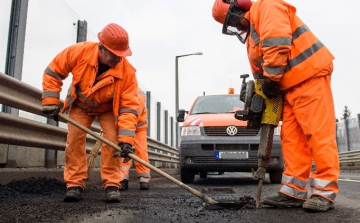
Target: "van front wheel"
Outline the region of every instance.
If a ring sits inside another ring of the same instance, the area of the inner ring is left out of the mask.
[[[207,177],[207,172],[203,171],[199,171],[201,172],[199,174],[201,179],[206,179]]]
[[[184,183],[192,183],[194,182],[195,174],[194,172],[188,169],[181,168],[180,174],[181,178],[181,181]]]
[[[277,184],[281,183],[283,170],[275,170],[277,171],[273,171],[269,172],[270,182],[273,184]]]

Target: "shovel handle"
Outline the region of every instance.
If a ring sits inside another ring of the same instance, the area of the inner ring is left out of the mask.
[[[133,154],[129,153],[127,156],[147,167],[162,176],[176,184],[182,188],[188,191],[201,199],[205,202],[211,204],[215,204],[220,203],[206,196],[200,192],[190,187],[178,180],[164,172],[152,165],[139,158]],[[110,146],[116,150],[121,152],[121,148],[119,146],[103,137],[77,122],[66,115],[62,113],[59,113],[58,116],[64,120],[70,123],[78,128]]]

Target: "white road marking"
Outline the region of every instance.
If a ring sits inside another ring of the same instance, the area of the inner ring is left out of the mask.
[[[351,182],[360,182],[360,180],[356,180],[346,179],[338,179],[338,181],[342,181]]]

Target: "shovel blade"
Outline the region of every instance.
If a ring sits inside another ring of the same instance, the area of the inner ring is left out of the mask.
[[[255,199],[252,197],[248,196],[244,196],[239,199],[240,200],[232,201],[221,200],[216,203],[217,204],[207,205],[206,204],[205,209],[210,210],[222,210],[226,209],[231,210],[248,209],[255,209],[256,205],[255,204]]]

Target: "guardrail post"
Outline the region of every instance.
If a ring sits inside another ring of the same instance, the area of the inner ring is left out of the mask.
[[[175,127],[175,146],[174,147],[178,149],[179,141],[179,124],[180,123],[176,122]]]
[[[157,102],[157,140],[160,141],[161,139],[161,124],[160,126],[161,122],[161,102]]]
[[[171,138],[170,142],[170,146],[172,146],[173,148],[174,144],[174,121],[173,117],[170,117],[170,140]]]
[[[5,73],[10,76],[20,80],[22,79],[22,74],[23,60],[25,37],[28,6],[28,0],[12,0],[10,19],[8,38],[6,59],[5,68]],[[0,153],[6,157],[4,161],[1,161],[8,167],[17,167],[16,156],[17,150],[17,146],[9,145],[2,145]],[[18,116],[20,110],[4,105],[2,107],[2,112],[12,114]]]
[[[338,149],[338,154],[340,151],[339,144],[338,129],[338,122],[339,124],[338,119],[335,124],[335,130],[336,136],[335,134],[337,147]]]
[[[349,130],[348,125],[349,125],[347,117],[345,120],[344,118],[344,126],[345,138],[345,142],[347,151],[350,151],[350,145],[349,136],[350,138],[349,134]]]
[[[77,27],[77,43],[86,41],[87,39],[87,22],[85,20],[83,21],[78,20]]]
[[[349,119],[344,119],[344,124],[345,140],[346,150],[349,151],[350,151],[350,141],[349,126]]]
[[[360,114],[357,114],[357,125],[358,129],[357,127],[357,132],[358,136],[359,136],[360,132]],[[355,150],[360,150],[359,146],[355,146],[354,149]],[[359,140],[360,140],[360,137],[358,137],[356,138]],[[359,143],[359,141],[357,142]],[[359,145],[358,143],[357,145]]]
[[[165,110],[164,113],[164,128],[165,126],[164,133],[165,139],[164,143],[167,144],[168,144],[168,110]]]
[[[12,0],[10,20],[8,38],[7,51],[5,69],[5,73],[10,76],[20,80],[22,79],[22,73],[23,61],[24,47],[26,28],[27,15],[28,7],[28,0]]]
[[[151,125],[151,93],[150,91],[146,91],[146,103],[147,113],[148,125],[147,136],[150,137]]]

